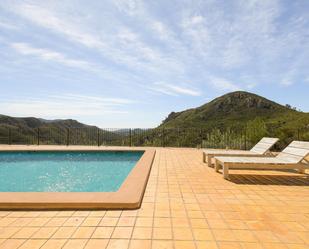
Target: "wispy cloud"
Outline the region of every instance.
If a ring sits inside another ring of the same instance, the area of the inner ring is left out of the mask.
[[[180,86],[167,84],[167,85],[164,86],[169,89],[170,89],[175,92],[181,94],[195,96],[200,96],[201,94],[202,93],[196,90],[193,90],[189,88],[181,87]]]
[[[293,85],[294,82],[290,79],[292,78],[285,78],[281,80],[280,84],[284,86],[289,86]]]
[[[216,89],[224,91],[236,91],[242,89],[239,86],[232,82],[224,78],[213,76],[209,76],[209,83]]]
[[[2,28],[12,30],[17,30],[18,28],[17,26],[11,23],[3,21],[0,20],[0,28]]]
[[[250,84],[249,82],[246,86],[246,88],[250,90],[254,89],[257,85],[256,83],[251,82]]]
[[[51,95],[34,98],[27,98],[16,100],[10,100],[0,101],[0,109],[5,110],[5,114],[15,116],[31,116],[55,119],[56,118],[76,118],[84,116],[96,116],[108,114],[122,114],[127,113],[126,105],[134,103],[134,100],[119,98],[111,98],[109,97],[105,98],[96,96],[75,94],[64,94],[62,95]]]
[[[76,26],[74,23],[63,17],[59,16],[50,9],[44,8],[36,4],[23,3],[21,4],[14,4],[10,6],[10,9],[17,14],[31,21],[37,25],[48,29],[57,33],[64,34],[67,38],[84,45],[88,47],[96,48],[99,47],[103,47],[104,45],[103,41],[99,39],[94,35],[82,31],[81,27]],[[69,18],[69,15],[64,17]]]
[[[136,100],[133,100],[124,98],[120,98],[114,97],[116,98],[107,97],[91,96],[87,95],[75,94],[67,94],[63,95],[51,95],[50,98],[63,100],[70,101],[78,102],[83,104],[89,101],[90,102],[94,102],[99,105],[101,104],[103,105],[112,106],[129,104],[136,103]]]
[[[110,30],[103,30],[108,27],[103,27],[102,31],[98,32],[82,21],[82,17],[71,12],[69,13],[58,11],[52,8],[47,8],[39,4],[22,3],[20,4],[12,4],[9,9],[15,13],[37,25],[64,37],[68,40],[95,50],[106,59],[118,64],[124,65],[132,70],[138,68],[152,72],[156,72],[164,70],[172,70],[178,72],[182,71],[181,64],[173,58],[163,54],[161,51],[143,42],[139,35],[133,31],[128,26],[117,24],[117,28],[110,32]],[[132,10],[135,9],[136,1],[130,1],[128,4]],[[112,20],[110,22],[117,22]]]
[[[161,22],[156,20],[152,20],[151,23],[152,28],[154,31],[158,36],[161,40],[165,40],[173,42],[175,41],[171,41],[172,37],[171,31]]]
[[[120,11],[129,15],[136,15],[141,9],[143,4],[143,0],[113,0],[113,2]]]
[[[29,44],[25,43],[12,43],[11,46],[14,49],[19,53],[23,55],[30,56],[35,56],[41,59],[48,61],[52,61],[68,66],[72,67],[76,67],[82,69],[90,70],[92,65],[88,62],[83,60],[72,59],[63,54],[49,49],[37,48],[33,47]]]
[[[201,92],[197,90],[191,89],[193,88],[184,87],[176,85],[166,83],[162,82],[157,82],[153,84],[154,85],[148,88],[151,89],[151,90],[162,93],[168,95],[174,96],[183,95],[196,96],[200,96],[201,94]]]

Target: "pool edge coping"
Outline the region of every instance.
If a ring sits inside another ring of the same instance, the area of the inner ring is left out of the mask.
[[[120,187],[118,191],[114,192],[0,192],[0,210],[46,210],[89,209],[138,209],[141,205],[155,156],[156,150],[152,148],[116,148],[90,148],[82,147],[78,148],[73,146],[65,147],[59,146],[58,148],[46,146],[35,147],[27,146],[19,147],[10,147],[3,149],[1,147],[0,151],[84,151],[88,152],[95,151],[101,152],[108,151],[143,151],[143,154]]]

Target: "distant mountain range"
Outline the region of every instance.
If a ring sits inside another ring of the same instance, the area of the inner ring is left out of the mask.
[[[0,126],[4,126],[14,128],[18,128],[22,129],[29,130],[37,128],[63,128],[61,129],[70,128],[97,128],[94,126],[92,126],[84,124],[72,119],[64,119],[48,120],[40,118],[28,117],[13,117],[2,115],[0,115]]]
[[[259,136],[278,136],[285,144],[290,140],[295,138],[296,130],[306,128],[302,135],[302,139],[309,139],[309,113],[298,111],[288,105],[284,106],[252,93],[242,91],[238,91],[223,95],[199,107],[177,112],[170,113],[160,126],[151,130],[133,129],[135,130],[126,129],[104,130],[97,127],[84,124],[72,119],[60,120],[48,120],[31,117],[19,118],[2,115],[0,115],[0,143],[19,143],[36,144],[38,135],[42,143],[59,144],[66,144],[68,140],[72,144],[103,144],[126,145],[130,144],[132,139],[138,142],[138,145],[159,145],[164,143],[170,146],[177,144],[187,144],[188,147],[201,142],[200,134],[196,131],[203,130],[204,134],[209,134],[215,131],[218,136],[223,136],[217,133],[224,132],[230,129],[236,130],[239,134],[246,129],[255,138],[250,140],[253,144]],[[186,133],[180,136],[179,129],[196,129],[191,134]],[[163,128],[165,129],[164,138],[162,132]],[[8,141],[10,136],[11,141]]]
[[[65,144],[68,137],[74,133],[74,137],[78,137],[78,141],[88,144],[95,143],[95,139],[97,138],[97,127],[83,124],[75,120],[70,119],[64,120],[56,119],[58,120],[47,120],[39,118],[29,117],[22,118],[18,117],[13,117],[2,115],[0,115],[0,142],[5,143],[17,143],[34,144],[38,143],[37,139],[38,135],[40,138],[40,142],[46,144],[46,143],[55,144]],[[68,128],[75,128],[71,130],[69,135],[67,135]],[[8,141],[10,136],[11,141]]]

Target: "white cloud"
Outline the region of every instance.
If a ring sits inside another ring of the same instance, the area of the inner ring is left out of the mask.
[[[169,85],[164,85],[168,88],[177,93],[187,95],[195,96],[199,96],[202,94],[199,91],[190,89],[190,88],[181,87],[179,86],[173,85],[167,84]]]
[[[172,96],[177,96],[179,95],[174,92],[170,90],[163,87],[158,86],[155,86],[147,88],[149,89],[156,92],[167,95]]]
[[[282,73],[281,77],[281,81],[279,83],[284,86],[290,86],[294,84],[294,80],[296,75],[297,75],[298,71],[299,61],[293,61],[289,66],[289,68],[283,73]]]
[[[213,76],[209,76],[209,81],[208,83],[214,87],[216,89],[224,91],[236,91],[242,89],[239,86],[228,80],[224,78]]]
[[[56,33],[56,34],[65,36],[65,38],[78,44],[94,49],[107,59],[115,63],[124,65],[134,70],[137,69],[154,73],[162,70],[179,72],[183,70],[181,63],[173,58],[164,54],[159,50],[152,47],[142,41],[139,36],[128,27],[118,24],[111,31],[108,27],[101,26],[101,31],[95,30],[84,20],[78,15],[70,13],[58,11],[57,9],[42,7],[44,5],[24,3],[22,4],[12,4],[9,9],[15,13],[38,25]],[[129,6],[135,6],[135,1],[130,1],[133,3],[128,3]],[[110,20],[111,23],[116,22],[115,20]]]
[[[28,98],[16,100],[6,100],[0,102],[0,109],[5,111],[7,115],[18,116],[30,116],[54,119],[57,118],[68,118],[72,117],[75,118],[83,116],[91,116],[119,114],[127,113],[125,106],[135,102],[131,100],[119,98],[104,98],[96,96],[91,96],[76,94],[64,94],[66,95],[52,96],[44,96],[40,98]]]
[[[190,56],[199,61],[208,60],[211,55],[212,49],[214,49],[213,44],[213,38],[210,32],[212,28],[203,23],[204,18],[200,16],[197,17],[195,16],[192,17],[190,13],[192,11],[188,9],[188,12],[182,20],[181,23],[182,33],[185,41],[190,49]]]
[[[18,28],[18,27],[10,23],[6,22],[0,20],[0,28],[2,28],[12,30],[17,30]]]
[[[53,61],[67,66],[74,67],[82,69],[90,70],[92,65],[88,62],[83,60],[71,59],[69,58],[65,55],[61,53],[53,51],[48,49],[36,48],[26,43],[12,43],[11,46],[14,49],[19,53],[25,55],[31,56],[35,56],[41,59],[48,61]]]
[[[184,19],[182,24],[184,28],[191,28],[195,26],[203,23],[204,19],[204,17],[200,15],[195,15]]]
[[[258,85],[255,83],[248,83],[246,86],[247,88],[251,90],[252,89],[256,87]]]
[[[142,9],[143,1],[141,0],[113,0],[113,3],[120,11],[125,13],[129,15],[134,15],[138,14],[141,10]]]
[[[50,98],[57,99],[72,101],[83,103],[89,102],[87,101],[98,103],[96,104],[110,105],[108,106],[122,105],[136,103],[136,101],[134,100],[123,98],[116,98],[106,97],[92,96],[77,94],[68,94],[64,95],[51,95]]]
[[[293,83],[291,79],[285,78],[287,79],[284,79],[279,83],[284,86],[289,86],[293,85]]]
[[[24,3],[20,4],[11,6],[11,10],[23,17],[33,22],[37,25],[51,30],[64,35],[68,38],[86,46],[91,48],[95,48],[102,47],[105,45],[102,40],[93,35],[89,34],[76,25],[68,19],[64,19],[69,17],[65,15],[64,17],[59,16],[51,10],[42,7],[38,5]]]
[[[143,43],[140,39],[138,35],[127,28],[124,28],[119,31],[118,36],[120,42],[123,46],[128,54],[135,54],[139,56],[142,59],[147,60],[144,63],[148,61],[157,62],[161,60],[161,55],[159,51],[156,51]]]
[[[184,12],[181,24],[183,32],[191,47],[196,57],[200,57],[206,65],[227,69],[235,69],[243,67],[250,63],[254,64],[258,60],[264,60],[268,52],[272,57],[280,44],[273,44],[281,40],[282,37],[275,37],[276,27],[276,20],[280,11],[280,6],[278,0],[273,1],[228,1],[222,6],[216,1],[206,1],[194,4]],[[202,12],[198,9],[204,9],[206,12],[196,16],[196,12]],[[274,45],[277,45],[276,49],[272,49]],[[224,8],[228,9],[228,15]]]
[[[167,41],[175,43],[174,38],[173,40],[171,32],[162,22],[155,20],[151,20],[150,22],[154,31],[158,36],[161,40],[167,40]]]
[[[200,91],[189,88],[171,84],[169,84],[162,82],[155,82],[152,87],[148,88],[150,89],[164,94],[174,96],[183,95],[196,96],[200,96],[201,94],[201,92]]]

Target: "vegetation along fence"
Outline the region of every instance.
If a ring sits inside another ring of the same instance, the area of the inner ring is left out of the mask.
[[[285,132],[277,130],[265,130],[255,127],[239,129],[233,128],[222,130],[218,129],[182,128],[160,128],[140,129],[136,128],[118,129],[80,128],[49,128],[44,127],[26,130],[21,128],[11,127],[0,127],[0,144],[48,145],[81,145],[104,146],[148,146],[171,147],[189,147],[245,149],[249,149],[259,140],[265,136],[280,137],[280,141],[276,147],[278,150],[284,147],[293,140],[298,140],[309,141],[309,126]]]

